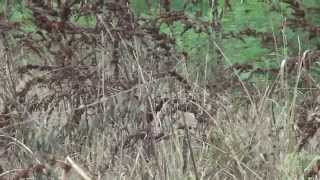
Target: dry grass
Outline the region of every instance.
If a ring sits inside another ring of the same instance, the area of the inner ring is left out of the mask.
[[[158,59],[149,56],[147,49],[139,41],[129,42],[122,40],[120,44],[121,53],[119,67],[113,66],[112,57],[113,47],[101,47],[95,50],[97,65],[81,64],[50,69],[44,69],[21,65],[20,60],[27,52],[22,48],[20,52],[1,51],[0,100],[0,168],[1,166],[0,179],[113,179],[261,179],[301,179],[304,175],[304,169],[317,157],[310,148],[300,152],[295,151],[298,144],[294,129],[295,117],[295,107],[300,96],[297,86],[291,90],[283,79],[275,80],[272,85],[257,88],[251,87],[245,82],[241,81],[237,89],[227,88],[223,91],[202,86],[201,82],[195,83],[173,71],[175,66],[167,66],[168,59]],[[85,52],[77,52],[77,58],[85,56]],[[101,42],[108,38],[101,35]]]

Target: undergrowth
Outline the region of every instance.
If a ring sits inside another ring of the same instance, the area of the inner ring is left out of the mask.
[[[34,26],[26,31],[15,23],[6,23],[6,31],[1,31],[0,57],[0,179],[144,179],[292,179],[317,178],[319,165],[318,145],[317,141],[319,124],[319,89],[316,81],[310,71],[310,66],[318,60],[320,55],[319,50],[300,50],[297,56],[285,57],[278,66],[267,69],[246,64],[234,64],[232,61],[238,54],[230,54],[229,49],[212,34],[191,35],[194,29],[181,36],[176,35],[188,24],[194,26],[193,19],[184,14],[165,12],[159,21],[168,23],[162,24],[153,19],[134,19],[137,15],[124,3],[110,2],[93,6],[82,4],[55,4],[52,8],[37,2],[25,5],[34,22]],[[199,47],[206,46],[206,50],[200,52],[205,58],[199,69],[194,63],[195,55],[186,47],[186,40],[194,41],[193,37],[201,39],[205,43],[197,42]],[[106,8],[106,13],[91,15],[101,6]],[[203,21],[199,21],[198,28],[204,28],[210,26]],[[85,17],[80,18],[79,8]],[[90,19],[85,24],[81,18]],[[256,40],[244,39],[254,44]],[[181,22],[175,22],[174,18],[180,18]],[[267,72],[268,76],[258,76]],[[253,71],[245,75],[246,70]]]

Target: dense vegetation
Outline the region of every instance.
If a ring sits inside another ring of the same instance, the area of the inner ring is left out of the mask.
[[[319,66],[320,52],[320,2],[316,0],[138,0],[91,1],[77,0],[0,0],[0,179],[164,179],[289,179],[316,178],[319,174],[319,147],[318,143],[320,122]]]

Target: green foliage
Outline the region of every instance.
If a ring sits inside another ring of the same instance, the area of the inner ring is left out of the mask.
[[[320,45],[320,41],[319,37],[310,38],[310,33],[300,28],[283,27],[283,23],[293,18],[293,10],[288,3],[278,0],[267,1],[253,0],[249,1],[229,0],[230,8],[225,0],[218,1],[218,11],[221,23],[222,31],[218,32],[210,32],[210,34],[197,31],[197,27],[191,28],[185,31],[186,26],[180,21],[170,24],[161,24],[161,32],[167,34],[176,39],[177,44],[176,48],[180,51],[188,52],[189,57],[191,57],[190,61],[194,66],[198,66],[204,63],[203,59],[207,58],[209,53],[210,61],[214,64],[216,58],[213,54],[214,45],[210,44],[214,41],[218,42],[232,64],[236,63],[241,64],[248,63],[261,68],[279,67],[280,61],[287,56],[297,56],[299,49],[312,49]],[[212,17],[213,6],[209,2],[203,0],[193,1],[171,0],[170,11],[184,11],[190,19],[200,22],[209,22],[218,20]],[[134,10],[138,14],[149,13],[143,1],[131,1]],[[313,11],[308,11],[305,18],[319,25],[320,19],[319,14],[316,14],[316,8]],[[303,8],[318,7],[320,2],[316,0],[303,1]],[[266,34],[272,39],[267,44],[263,44],[263,39]],[[157,9],[158,5],[158,1],[152,1],[151,9]],[[249,29],[253,33],[243,34],[239,34]],[[228,61],[225,65],[230,65]],[[157,16],[157,14],[152,15]]]
[[[181,52],[187,52],[191,55],[199,54],[197,55],[199,56],[204,55],[207,49],[208,51],[208,45],[209,43],[208,38],[208,34],[195,32],[195,29],[191,29],[187,31],[184,32],[184,26],[181,22],[177,22],[170,26],[169,26],[165,24],[161,27],[161,32],[167,34],[171,35],[175,40],[176,38],[177,49]]]
[[[80,16],[76,15],[71,17],[71,22],[73,22],[78,25],[82,27],[95,27],[97,22],[96,17],[92,15]]]
[[[205,67],[204,63],[209,62],[213,70],[217,60],[217,50],[213,43],[216,42],[221,48],[230,61],[225,63],[226,65],[235,64],[252,64],[256,67],[265,68],[274,67],[278,67],[280,60],[288,56],[296,56],[300,50],[320,48],[320,37],[307,31],[302,27],[294,28],[287,26],[283,26],[283,24],[293,18],[294,9],[289,4],[279,0],[264,1],[258,0],[243,1],[237,0],[219,0],[216,5],[206,0],[187,1],[183,0],[170,0],[170,12],[183,11],[193,25],[189,27],[182,21],[178,20],[169,23],[163,22],[160,26],[160,32],[168,35],[176,40],[176,49],[180,52],[187,52],[189,59],[189,67],[196,66]],[[9,19],[14,22],[18,22],[22,24],[22,29],[27,32],[34,32],[36,29],[31,11],[24,6],[22,0],[14,0],[9,8]],[[160,18],[160,14],[165,12],[162,6],[162,1],[156,0],[140,0],[142,1],[131,0],[130,4],[136,16],[155,20]],[[302,2],[301,9],[308,10],[304,18],[315,26],[320,26],[320,15],[317,9],[320,5],[319,0],[306,0]],[[97,22],[95,15],[91,15],[81,16],[77,14],[73,14],[71,18],[72,22],[82,27],[94,27]],[[210,27],[208,32],[201,31],[199,27],[201,23],[211,23],[219,21],[221,27],[219,31],[213,31]],[[1,12],[5,9],[4,2],[6,1],[0,0]],[[268,43],[263,42],[266,36],[271,39]],[[252,33],[243,33],[248,30]],[[203,68],[199,70],[203,73]]]
[[[271,19],[279,16],[275,15],[269,16],[267,7],[266,7],[264,2],[254,1],[246,1],[246,3],[241,3],[241,1],[232,1],[235,3],[232,3],[233,7],[232,11],[225,11],[225,15],[222,20],[223,26],[225,31],[229,31],[238,32],[242,30],[247,28],[251,28],[256,30],[260,32],[265,32],[271,29],[270,23]]]
[[[21,0],[17,0],[11,3],[11,5],[7,11],[9,12],[8,16],[8,20],[12,22],[16,22],[20,24],[20,27],[23,31],[28,32],[33,32],[37,31],[37,28],[35,24],[35,20],[34,18],[31,10],[27,8]],[[71,22],[72,22],[82,27],[95,27],[96,23],[97,23],[96,18],[94,15],[85,15],[73,14],[71,17]],[[5,6],[4,0],[0,1],[0,12],[3,13]]]
[[[303,175],[302,177],[301,174],[304,174],[304,171],[306,171],[310,169],[315,165],[314,162],[318,160],[319,160],[320,157],[318,155],[314,154],[305,153],[301,152],[303,153],[293,153],[289,154],[286,156],[282,165],[282,169],[281,169],[283,176],[282,178],[285,179],[303,179]]]
[[[247,37],[242,40],[233,38],[231,39],[227,39],[223,40],[224,50],[227,55],[228,53],[228,56],[233,64],[236,63],[241,63],[239,64],[248,63],[254,63],[261,60],[270,50],[262,47],[261,46],[259,39],[252,37]]]
[[[137,1],[135,0],[131,0],[130,3],[131,4],[133,5],[131,6],[135,14],[135,15],[139,16],[143,13],[149,14],[147,13],[149,13],[148,4],[147,6],[147,1],[145,0],[141,0]]]
[[[14,3],[10,10],[9,9],[9,13],[8,17],[10,21],[20,23],[21,27],[21,29],[27,32],[32,32],[36,30],[36,26],[34,24],[34,18],[32,14],[32,11],[24,6],[23,5],[22,3]],[[1,4],[3,5],[2,2]]]

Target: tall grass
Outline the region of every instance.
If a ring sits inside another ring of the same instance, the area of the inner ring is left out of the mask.
[[[276,78],[270,83],[258,87],[241,80],[236,71],[226,71],[216,78],[226,82],[225,76],[233,76],[240,85],[236,86],[229,82],[218,84],[221,88],[202,85],[208,82],[193,82],[195,78],[189,73],[193,69],[184,65],[185,78],[175,71],[179,58],[178,52],[171,52],[173,56],[155,56],[163,52],[148,47],[139,38],[129,41],[122,37],[118,38],[119,62],[114,62],[115,47],[107,42],[117,38],[112,36],[111,30],[104,26],[105,33],[98,34],[100,46],[93,47],[96,63],[78,63],[81,59],[90,53],[83,49],[71,49],[76,52],[71,64],[51,69],[29,67],[20,62],[25,57],[42,62],[38,56],[18,45],[7,49],[1,48],[0,75],[0,179],[110,179],[225,179],[303,179],[308,168],[313,167],[312,160],[316,161],[318,157],[314,151],[297,151],[298,142],[294,128],[297,116],[296,108],[304,98],[298,91],[303,69],[300,64],[295,76],[294,86],[290,85],[289,72],[285,72],[285,64]],[[43,58],[55,65],[55,59],[48,51]],[[214,44],[227,61],[228,57],[219,46]],[[303,60],[308,52],[303,52]],[[211,81],[205,76],[204,81]]]

